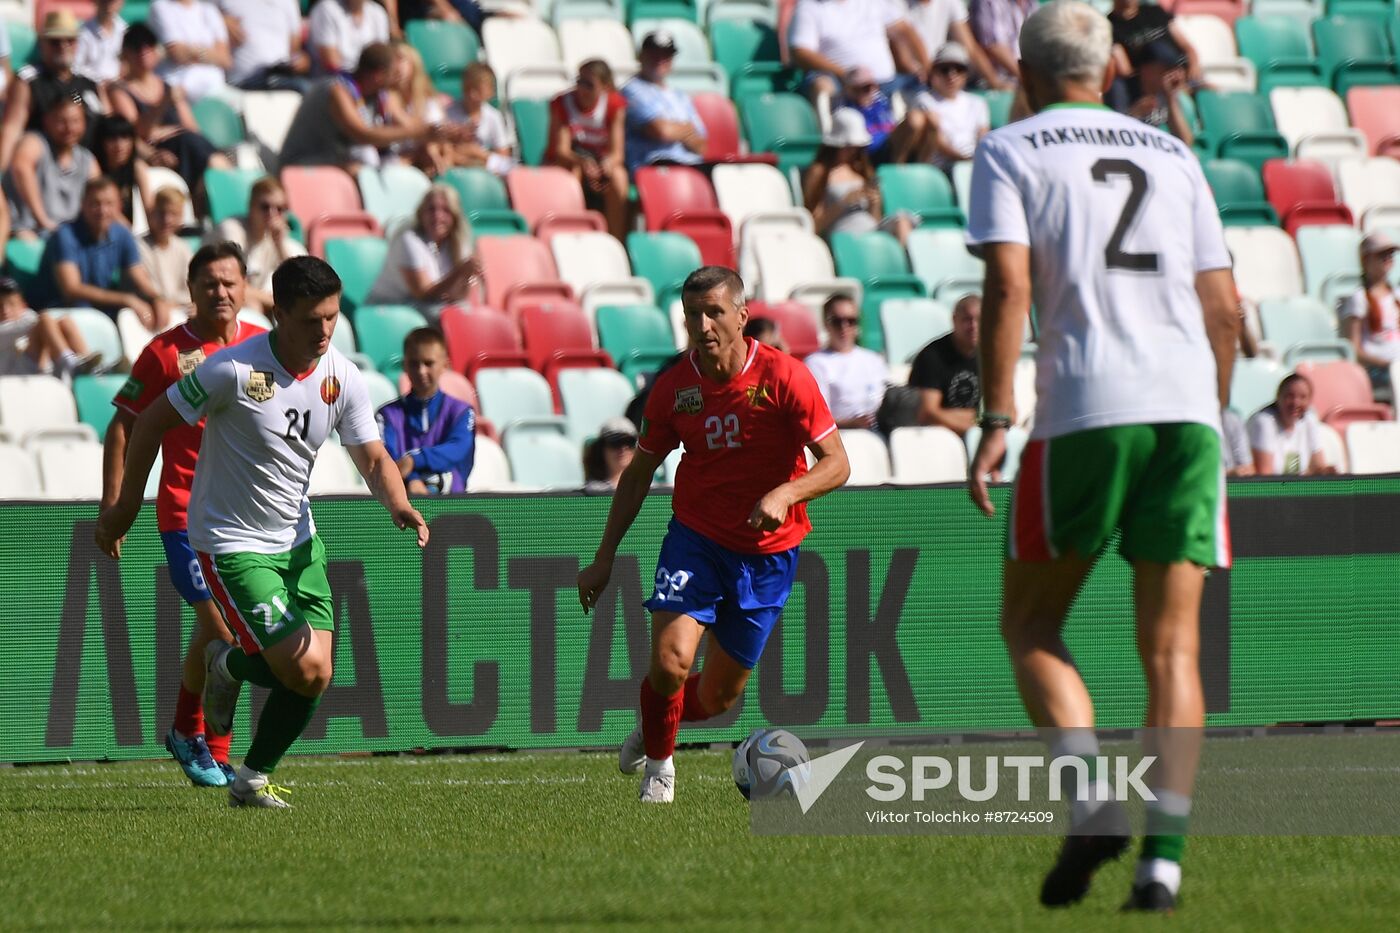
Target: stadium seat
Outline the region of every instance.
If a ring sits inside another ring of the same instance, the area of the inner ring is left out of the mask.
[[[73,380],[73,391],[79,421],[92,427],[99,439],[104,436],[115,409],[112,403],[117,393],[125,383],[126,377],[122,375],[107,374],[79,376]]]
[[[34,457],[29,451],[16,445],[0,442],[0,500],[41,498],[43,494],[43,486]]]
[[[15,279],[29,302],[34,302],[45,242],[38,239],[30,240],[11,238],[5,245],[5,266],[9,275]]]
[[[383,235],[378,224],[363,208],[358,189],[353,178],[340,168],[325,166],[289,166],[281,171],[281,179],[287,195],[290,210],[300,218],[306,229],[308,249],[312,255],[321,256],[324,251],[324,241],[332,236],[367,235]]]
[[[1278,356],[1288,365],[1287,355],[1291,349],[1301,346],[1333,343],[1339,338],[1335,314],[1322,302],[1310,296],[1299,296],[1290,298],[1274,298],[1259,303],[1259,314],[1264,340],[1273,346]]]
[[[692,95],[702,94],[716,96],[727,100],[729,96],[728,75],[720,65],[713,62],[702,66],[691,66],[675,65],[668,79],[668,86]]]
[[[527,136],[534,141],[534,161],[529,160],[528,139],[521,138],[522,158],[529,164],[538,164],[544,150],[548,102],[574,85],[575,75],[561,64],[548,64],[517,68],[502,85],[501,100],[511,102],[511,112],[516,124],[517,136]]]
[[[855,487],[883,485],[891,481],[890,453],[883,438],[875,431],[858,429],[841,429],[839,433],[850,463],[850,475],[846,485]]]
[[[571,297],[572,291],[559,279],[551,253],[545,244],[531,236],[483,237],[476,239],[476,254],[482,263],[487,305],[514,315],[518,302],[533,296]]]
[[[217,149],[223,150],[232,148],[245,139],[245,132],[241,117],[228,102],[216,96],[206,96],[194,102],[191,108],[200,132]]]
[[[685,234],[693,240],[700,251],[704,263],[734,267],[733,231],[728,216],[720,209],[713,188],[703,174],[695,169],[683,166],[648,166],[635,172],[635,181],[647,229],[651,231],[667,231]]]
[[[252,188],[255,182],[267,174],[263,171],[254,169],[224,169],[210,168],[205,170],[204,181],[211,222],[216,225],[231,217],[242,217],[246,215]]]
[[[1345,442],[1339,432],[1327,423],[1319,423],[1318,428],[1318,439],[1324,463],[1336,468],[1337,472],[1344,474],[1349,472],[1348,457]]]
[[[1243,295],[1256,301],[1274,297],[1285,297],[1303,294],[1303,278],[1297,250],[1292,239],[1278,227],[1255,226],[1251,227],[1229,227],[1225,229],[1226,242],[1234,258],[1234,273],[1237,286]]]
[[[1021,426],[1013,426],[1006,433],[1006,451],[1002,461],[997,470],[1001,482],[1009,483],[1014,481],[1018,472],[1023,451],[1029,440],[1028,431]],[[968,462],[969,470],[981,440],[982,429],[974,424],[963,437]]]
[[[576,303],[565,299],[527,304],[521,311],[521,326],[525,350],[531,367],[543,374],[553,387],[557,385],[559,371],[568,367],[613,368],[613,361],[607,353],[597,349],[592,325]]]
[[[557,166],[528,167],[520,166],[512,169],[505,179],[513,207],[526,221],[536,236],[547,242],[554,234],[562,232],[606,231],[606,222],[600,213],[586,209],[582,188],[577,178],[569,171]]]
[[[1370,379],[1363,367],[1352,361],[1335,361],[1324,363],[1304,361],[1297,365],[1296,371],[1310,379],[1313,389],[1313,409],[1323,421],[1335,426],[1359,419],[1388,420],[1393,416],[1390,406],[1375,402]]]
[[[276,166],[288,132],[302,101],[302,95],[294,91],[258,91],[241,93],[243,118],[247,135],[257,142],[265,165]]]
[[[778,324],[779,332],[793,357],[804,358],[821,348],[823,342],[816,319],[809,307],[796,301],[755,301],[748,302],[749,313],[752,318],[772,320]]]
[[[997,129],[1010,122],[1010,115],[1014,102],[1014,92],[1009,90],[983,90],[975,92],[987,103],[989,111],[989,123],[991,129]]]
[[[596,321],[600,345],[618,364],[623,374],[630,379],[647,372],[653,372],[676,352],[673,335],[665,314],[659,308],[649,305],[607,305],[597,308]]]
[[[1400,473],[1400,424],[1389,421],[1377,421],[1369,422],[1360,421],[1348,424],[1345,435],[1350,471],[1355,474]]]
[[[1295,238],[1299,228],[1307,225],[1352,224],[1353,220],[1350,210],[1338,200],[1331,172],[1322,162],[1270,160],[1263,166],[1263,178],[1270,202],[1281,218],[1286,231]]]
[[[1331,17],[1313,22],[1313,31],[1319,61],[1325,80],[1340,95],[1345,96],[1352,86],[1391,85],[1400,83],[1400,73],[1396,70],[1394,56],[1384,33],[1378,23],[1368,18]]]
[[[1237,359],[1233,367],[1231,386],[1231,406],[1246,420],[1261,408],[1272,403],[1276,397],[1279,384],[1288,372],[1279,362],[1262,357]]]
[[[371,360],[378,371],[396,381],[403,357],[402,348],[404,337],[414,329],[427,326],[427,322],[421,312],[409,306],[387,305],[367,305],[359,308],[354,314],[354,324],[359,340],[361,351]]]
[[[728,73],[731,96],[737,101],[751,95],[790,90],[794,83],[794,74],[782,64],[778,35],[773,25],[765,22],[724,19],[709,25],[710,44],[716,61]]]
[[[1308,22],[1286,16],[1255,16],[1240,18],[1234,25],[1240,52],[1254,63],[1257,73],[1258,93],[1267,94],[1276,87],[1293,86],[1321,86],[1325,84],[1320,66],[1313,55]]]
[[[922,280],[909,270],[907,255],[893,236],[880,230],[861,234],[837,233],[830,236],[837,274],[859,280],[863,286],[861,342],[870,349],[884,351],[884,339],[879,312],[881,302],[889,298],[906,298],[927,297],[927,290]]]
[[[598,306],[605,304],[633,304],[652,305],[655,300],[654,289],[648,280],[632,275],[627,253],[620,241],[605,232],[557,233],[550,242],[559,278],[571,287],[592,321]]]
[[[681,285],[688,274],[703,264],[699,249],[689,237],[679,233],[634,231],[627,235],[627,248],[634,272],[652,283],[659,307],[667,307],[679,297]]]
[[[962,227],[966,224],[963,212],[957,205],[953,190],[947,175],[934,166],[925,164],[881,165],[876,172],[886,215],[906,211],[920,218],[920,228],[941,227]]]
[[[1349,294],[1361,285],[1359,250],[1361,235],[1354,227],[1338,225],[1304,227],[1298,231],[1297,246],[1301,260],[1307,293],[1318,299],[1328,308],[1335,307],[1338,300]]]
[[[508,457],[515,486],[526,489],[576,489],[583,486],[584,479],[581,452],[573,442],[555,433],[535,431],[524,433],[512,431],[506,434],[504,447]]]
[[[389,164],[376,169],[372,167],[362,167],[356,177],[365,211],[373,216],[388,236],[393,234],[401,224],[412,223],[420,203],[433,183],[424,173],[411,165]]]
[[[515,488],[511,475],[508,457],[497,441],[478,433],[475,444],[475,452],[473,468],[467,479],[467,489],[468,493],[481,492],[506,491]]]
[[[772,154],[745,154],[738,116],[733,103],[726,95],[712,92],[692,93],[692,101],[706,129],[706,147],[703,158],[706,163],[741,162],[762,162],[775,165],[778,159]]]
[[[1255,91],[1257,82],[1254,64],[1247,58],[1241,57],[1235,43],[1232,23],[1213,15],[1186,14],[1175,16],[1174,24],[1194,47],[1205,80],[1209,85],[1224,90]]]
[[[558,381],[566,425],[566,436],[577,444],[596,436],[601,425],[607,419],[624,415],[628,405],[637,393],[633,382],[617,370],[596,368],[572,368],[560,371]]]
[[[711,177],[719,208],[729,217],[736,238],[743,238],[746,223],[753,219],[762,220],[779,217],[785,224],[791,224],[793,216],[805,216],[805,228],[811,230],[810,216],[805,210],[794,204],[792,189],[782,172],[773,166],[765,164],[745,164],[741,165],[718,165],[714,167]]]
[[[359,495],[367,493],[367,488],[348,452],[335,438],[323,445],[318,452],[310,474],[307,492],[311,496],[334,495]]]
[[[10,42],[10,65],[12,70],[18,70],[31,59],[37,46],[37,37],[34,26],[30,23],[22,22],[6,16],[4,25]],[[129,20],[130,13],[128,8],[124,10]]]
[[[146,170],[146,184],[149,191],[157,191],[165,187],[172,187],[180,191],[186,198],[182,223],[183,228],[196,228],[198,224],[188,186],[184,179],[172,169],[156,166],[148,166]],[[132,203],[133,211],[131,230],[138,237],[148,232],[149,226],[142,199],[134,198]]]
[[[506,187],[498,176],[484,168],[452,168],[440,178],[458,192],[464,212],[472,224],[475,236],[504,235],[530,232],[528,222],[511,208]]]
[[[1384,210],[1390,212],[1400,207],[1400,160],[1383,157],[1372,157],[1365,159],[1353,159],[1338,163],[1337,172],[1342,199],[1350,209],[1357,222],[1365,228],[1370,227],[1371,212]]]
[[[365,382],[372,409],[377,410],[385,404],[398,398],[400,394],[397,390],[395,383],[386,375],[376,370],[361,368],[361,375]]]
[[[481,28],[484,58],[492,67],[501,83],[502,98],[514,100],[518,93],[511,85],[514,72],[538,66],[565,68],[556,34],[546,22],[526,17],[493,16],[486,19]]]
[[[342,312],[352,315],[365,302],[386,260],[388,249],[388,242],[381,237],[363,236],[328,240],[325,246],[325,258],[341,278],[343,286],[342,297]]]
[[[1366,155],[1368,147],[1364,134],[1350,127],[1345,106],[1335,93],[1324,87],[1287,87],[1273,89],[1269,96],[1277,128],[1288,141],[1296,158],[1332,161],[1343,158]]]
[[[780,19],[779,0],[709,0],[704,6],[705,21],[711,25],[723,21],[731,20],[759,22],[777,27]]]
[[[1352,124],[1365,134],[1369,144],[1368,155],[1400,157],[1400,87],[1389,86],[1385,87],[1354,87],[1347,91],[1347,104]]]
[[[779,166],[785,173],[794,168],[801,170],[812,162],[821,143],[821,133],[816,112],[806,98],[794,93],[768,93],[746,96],[740,99],[739,110],[751,153],[776,153]]]
[[[903,484],[946,483],[965,482],[968,474],[968,459],[963,441],[954,431],[938,426],[898,427],[891,433],[889,447],[893,471],[892,482]]]
[[[621,23],[626,17],[623,0],[552,0],[552,2],[537,10],[537,15],[547,16],[557,32],[562,21],[573,19],[610,19]]]
[[[576,71],[579,65],[588,59],[599,58],[605,61],[615,70],[635,71],[639,67],[630,31],[619,20],[608,18],[571,18],[556,24],[562,61],[566,68]]]
[[[713,62],[708,39],[695,22],[679,18],[632,17],[630,27],[634,47],[638,49],[647,34],[658,29],[664,29],[672,35],[677,51],[674,61],[675,66],[692,66],[709,64]]]
[[[951,331],[951,309],[943,303],[927,298],[890,299],[881,304],[880,313],[885,341],[885,356],[890,365],[911,363],[915,355],[929,343]]]
[[[544,98],[530,97],[518,97],[511,100],[511,111],[514,122],[521,162],[526,166],[536,167],[542,165],[544,156],[548,146],[549,100]]]
[[[1223,21],[1229,26],[1234,26],[1237,20],[1245,14],[1246,4],[1240,0],[1177,0],[1173,3],[1164,3],[1162,7],[1176,16],[1213,16]]]
[[[408,42],[422,57],[425,70],[437,91],[455,97],[461,93],[461,74],[467,64],[480,58],[479,42],[476,33],[464,23],[433,19],[409,20],[405,25],[405,36]]]
[[[1202,149],[1219,158],[1238,158],[1258,170],[1268,158],[1287,158],[1289,151],[1288,142],[1276,131],[1270,107],[1265,99],[1255,94],[1235,92],[1227,93],[1204,90],[1197,94],[1197,109],[1204,129],[1197,142]]]
[[[43,486],[44,497],[51,499],[100,499],[103,491],[103,446],[93,440],[55,439],[38,441],[31,446]]]
[[[1395,15],[1395,6],[1393,0],[1326,0],[1325,9],[1327,17],[1352,17],[1364,19],[1369,18],[1374,20],[1377,26],[1382,26],[1387,20]]]
[[[509,316],[488,308],[465,309],[459,306],[450,306],[444,309],[439,321],[447,343],[449,359],[454,370],[474,381],[479,368],[489,366],[524,367],[528,365],[517,322]]]
[[[103,362],[108,365],[119,365],[125,356],[121,336],[116,325],[111,317],[92,308],[80,307],[81,308],[49,309],[48,314],[53,317],[71,320],[86,343],[90,351],[101,353]],[[134,361],[135,357],[131,355],[128,360]]]
[[[950,229],[926,229],[918,228],[910,234],[907,245],[912,271],[924,282],[928,294],[951,306],[966,293],[981,292],[983,281],[983,261],[968,252],[962,231]]]
[[[773,302],[795,298],[803,303],[820,305],[830,294],[843,293],[860,299],[863,295],[863,284],[857,279],[847,277],[837,278],[831,252],[825,241],[813,234],[785,229],[766,230],[756,240],[754,246],[758,282],[748,284],[762,300]]]
[[[445,395],[461,400],[479,411],[480,405],[476,390],[468,378],[450,368],[444,371],[440,379],[439,388]],[[407,374],[401,372],[397,380],[397,389],[400,395],[406,395],[411,389],[411,383]]]
[[[503,436],[508,437],[512,429],[519,424],[553,429],[562,436],[564,419],[556,414],[550,386],[543,376],[531,369],[510,367],[493,367],[479,370],[476,375],[475,384],[481,404],[481,413],[497,425]]]
[[[55,377],[44,375],[28,376],[0,376],[0,429],[15,441],[26,445],[31,441],[44,436],[95,440],[95,434],[89,426],[78,423],[74,397],[64,382]]]
[[[1202,164],[1202,169],[1215,198],[1222,223],[1227,226],[1278,225],[1279,218],[1274,208],[1265,198],[1265,188],[1261,181],[1259,171],[1248,163],[1235,159],[1207,159]]]

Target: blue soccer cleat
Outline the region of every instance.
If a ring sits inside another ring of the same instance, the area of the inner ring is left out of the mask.
[[[229,782],[229,778],[214,760],[202,735],[198,734],[189,738],[179,738],[172,727],[165,739],[166,747],[192,783],[198,787],[225,787]]]
[[[236,770],[228,762],[220,762],[216,760],[216,764],[224,775],[228,785],[232,785],[236,778]]]

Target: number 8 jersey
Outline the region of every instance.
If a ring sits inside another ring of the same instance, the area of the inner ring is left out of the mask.
[[[1194,422],[1219,428],[1216,369],[1195,287],[1196,273],[1232,266],[1215,202],[1196,158],[1178,139],[1099,105],[1060,104],[986,135],[974,156],[968,241],[975,252],[983,244],[1011,243],[1029,246],[1037,333],[1037,402],[1033,438],[1044,438],[1113,425]]]
[[[811,372],[793,356],[747,338],[748,355],[742,372],[727,382],[716,382],[701,374],[696,350],[658,376],[647,400],[638,445],[645,451],[661,458],[681,444],[685,449],[674,484],[673,509],[678,522],[722,546],[738,553],[771,554],[797,547],[811,528],[804,503],[791,508],[783,525],[773,532],[761,532],[747,525],[754,506],[771,490],[806,473],[805,447],[836,431],[834,420]]]
[[[275,554],[287,552],[309,539],[315,530],[306,493],[317,452],[335,429],[346,446],[380,440],[366,386],[356,366],[332,346],[307,373],[289,374],[272,351],[275,332],[250,339],[216,354],[167,390],[167,397],[188,424],[207,418],[193,483],[188,521],[190,542],[197,551],[214,555],[244,552]]]

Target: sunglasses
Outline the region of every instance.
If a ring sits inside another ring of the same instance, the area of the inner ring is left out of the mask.
[[[965,75],[969,70],[965,67],[960,65],[948,64],[935,66],[936,71],[946,76],[961,74]]]
[[[76,37],[47,37],[42,41],[54,45],[63,45],[76,44],[78,40]]]
[[[257,206],[262,211],[270,213],[285,213],[288,209],[287,205],[283,204],[277,204],[269,202],[260,202]]]
[[[833,327],[858,326],[859,322],[859,318],[855,317],[835,316],[830,319],[830,323]]]

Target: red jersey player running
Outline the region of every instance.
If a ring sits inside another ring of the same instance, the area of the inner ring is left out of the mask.
[[[187,511],[204,422],[180,426],[166,432],[162,442],[162,469],[157,501],[157,520],[173,584],[195,613],[197,625],[183,664],[182,680],[172,727],[165,744],[194,786],[222,787],[233,781],[233,770],[228,764],[230,736],[204,735],[201,698],[205,676],[204,649],[210,640],[233,641],[207,587],[187,532]],[[148,405],[214,353],[264,332],[263,328],[236,319],[244,302],[247,265],[237,244],[227,242],[201,247],[189,265],[188,283],[195,311],[188,321],[156,336],[137,358],[130,377],[113,402],[117,410],[108,428],[104,448],[103,510],[115,503],[122,487],[127,444],[135,419]]]
[[[809,370],[795,358],[742,336],[748,316],[741,279],[727,267],[705,266],[690,274],[682,288],[684,318],[693,351],[658,377],[646,404],[637,453],[619,482],[595,561],[578,575],[579,596],[586,613],[608,584],[617,547],[639,512],[655,471],[672,449],[684,444],[673,500],[674,514],[659,556],[654,595],[645,604],[652,613],[652,648],[649,674],[640,687],[641,724],[621,748],[619,766],[625,774],[645,766],[640,793],[642,802],[667,803],[673,801],[675,774],[672,757],[680,722],[706,719],[726,711],[741,694],[792,589],[800,543],[811,527],[804,503],[843,485],[849,474],[848,460],[832,417]],[[689,675],[704,630],[712,635],[701,674]],[[812,450],[817,464],[808,472],[803,448]]]

